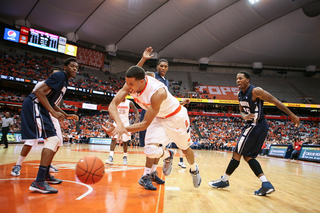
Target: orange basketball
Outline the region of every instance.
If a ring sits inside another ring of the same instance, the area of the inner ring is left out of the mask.
[[[84,157],[79,160],[76,166],[76,175],[79,180],[84,183],[89,184],[93,184],[99,182],[102,178],[104,174],[104,164],[101,159],[95,156],[94,156],[89,155]]]

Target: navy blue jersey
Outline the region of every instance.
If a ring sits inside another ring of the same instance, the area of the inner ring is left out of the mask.
[[[252,85],[250,85],[244,93],[242,90],[238,93],[238,97],[239,103],[243,108],[244,111],[249,114],[255,114],[255,116],[254,120],[250,121],[247,122],[251,123],[255,123],[256,124],[263,120],[265,120],[265,117],[263,111],[263,100],[257,98],[255,102],[252,101],[252,91],[255,87]]]
[[[169,81],[168,80],[163,78],[163,77],[160,76],[158,72],[155,72],[155,78],[163,83],[167,86],[168,89],[169,87]]]
[[[63,71],[59,71],[61,72],[57,72],[51,75],[45,82],[50,88],[51,86],[51,90],[46,96],[51,106],[53,107],[59,103],[63,97],[67,89],[68,83],[68,79],[67,74]],[[37,99],[35,95],[32,92],[29,96],[34,100]],[[35,101],[38,102],[40,101]]]

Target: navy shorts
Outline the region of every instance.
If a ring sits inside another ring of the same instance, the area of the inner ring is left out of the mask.
[[[140,131],[139,134],[139,141],[140,147],[144,147],[145,145],[145,139],[146,131],[148,130],[143,130],[145,131]],[[143,120],[146,112],[146,110],[142,109],[140,117],[140,122]]]
[[[265,119],[256,124],[248,124],[243,127],[241,135],[237,142],[237,143],[234,150],[235,152],[241,155],[255,158],[259,154],[263,144],[267,135],[269,126]]]
[[[37,103],[30,97],[28,96],[23,103],[21,111],[21,136],[22,140],[31,139],[46,138],[54,136],[57,136],[53,123],[51,119],[48,111],[42,107]]]

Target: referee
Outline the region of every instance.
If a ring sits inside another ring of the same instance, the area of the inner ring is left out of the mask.
[[[9,131],[10,126],[12,129],[12,135],[14,134],[13,121],[13,120],[14,119],[10,118],[10,114],[11,113],[7,112],[5,113],[5,117],[3,118],[0,117],[0,122],[2,122],[2,136],[0,144],[4,143],[5,147],[3,148],[8,148],[8,144],[7,135]]]

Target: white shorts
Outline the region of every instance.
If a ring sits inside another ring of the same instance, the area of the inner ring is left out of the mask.
[[[164,147],[172,141],[174,141],[179,148],[183,150],[188,149],[192,142],[190,135],[190,129],[189,131],[190,123],[188,114],[186,108],[182,106],[180,112],[175,115],[168,118],[155,118],[147,129],[145,139],[145,143],[146,145],[154,143],[160,144]]]
[[[54,127],[56,131],[57,136],[59,139],[58,147],[59,146],[63,146],[63,141],[61,129],[59,121],[55,117],[51,116],[51,113],[50,116],[54,125]],[[24,145],[35,146],[39,145],[38,144],[38,140],[40,139],[27,139],[24,143]]]
[[[126,133],[128,134],[123,134],[122,137],[122,142],[126,142],[130,140],[131,140],[131,132]],[[115,139],[119,137],[116,135],[112,138],[116,138]],[[129,124],[124,124],[126,128],[126,126],[129,126]],[[114,126],[117,126],[116,123],[113,123]]]

